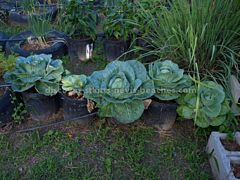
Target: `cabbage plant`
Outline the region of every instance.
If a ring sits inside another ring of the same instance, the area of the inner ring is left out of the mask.
[[[121,123],[130,123],[140,118],[140,117],[144,111],[144,105],[143,100],[149,98],[155,93],[153,81],[149,77],[145,68],[143,64],[135,60],[130,60],[124,62],[118,61],[114,61],[106,66],[104,70],[95,72],[89,77],[88,82],[84,91],[85,98],[95,101],[100,110],[99,115],[103,117],[112,117]]]
[[[36,55],[30,56],[26,58],[22,57],[18,58],[16,62],[16,66],[14,70],[10,72],[5,73],[4,78],[6,82],[11,84],[13,91],[18,92],[23,92],[33,88],[40,94],[46,95],[47,96],[51,96],[56,94],[59,90],[59,82],[60,82],[62,78],[62,74],[64,71],[61,60],[53,60],[51,55],[48,55],[42,54],[40,55]]]
[[[230,110],[228,102],[226,99],[224,90],[222,86],[212,81],[204,81],[206,82],[201,82],[199,89],[199,90],[192,93],[189,93],[183,96],[178,99],[178,102],[180,106],[178,107],[177,111],[179,115],[186,119],[194,119],[197,126],[204,128],[205,128],[209,126],[219,126],[225,122],[226,118],[226,117]]]
[[[163,100],[174,100],[178,98],[184,91],[186,89],[190,87],[191,85],[191,81],[188,75],[184,75],[184,70],[180,69],[178,65],[169,60],[162,61],[158,60],[149,65],[149,75],[150,77],[154,82],[155,87],[156,91],[155,95],[158,99]]]
[[[69,75],[65,77],[62,80],[62,88],[63,90],[68,92],[72,91],[79,92],[83,91],[84,88],[87,82],[87,76],[83,75]]]

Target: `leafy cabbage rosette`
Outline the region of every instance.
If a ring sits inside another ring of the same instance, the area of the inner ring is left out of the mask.
[[[150,78],[154,81],[155,88],[156,90],[155,97],[156,97],[161,100],[174,100],[178,98],[185,90],[191,86],[192,82],[188,75],[184,75],[184,70],[180,69],[178,65],[169,60],[162,61],[158,60],[149,65],[149,74]]]
[[[87,76],[85,75],[69,75],[65,76],[62,80],[62,89],[67,92],[74,91],[72,92],[80,93],[82,92],[84,88],[87,83]]]
[[[100,110],[99,115],[102,117],[112,117],[121,123],[128,124],[126,123],[131,123],[140,118],[144,110],[144,105],[143,100],[153,96],[155,91],[153,81],[149,78],[146,70],[143,64],[135,60],[130,60],[123,62],[119,61],[115,61],[107,65],[105,69],[101,71],[96,71],[89,77],[88,82],[84,91],[86,98],[95,101]]]
[[[197,126],[204,128],[206,128],[210,126],[219,126],[223,124],[226,119],[228,114],[230,110],[228,101],[226,100],[226,96],[223,87],[215,82],[211,81],[203,81],[205,82],[201,82],[200,87],[198,92],[192,93],[187,94],[178,99],[178,102],[180,105],[177,110],[178,114],[184,118],[187,119],[194,119]]]
[[[54,95],[59,91],[60,87],[59,82],[60,82],[62,78],[62,74],[64,71],[61,60],[53,60],[51,55],[48,55],[43,54],[39,55],[36,55],[30,56],[26,58],[22,57],[18,58],[16,62],[16,66],[14,70],[10,72],[5,73],[4,78],[6,82],[11,84],[13,91],[18,92],[23,92],[33,88],[40,94],[47,95],[45,96],[50,96]]]

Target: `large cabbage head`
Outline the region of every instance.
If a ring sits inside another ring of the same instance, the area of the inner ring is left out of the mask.
[[[63,90],[68,92],[69,91],[77,91],[75,92],[83,91],[84,88],[87,82],[87,76],[83,75],[67,75],[69,76],[65,76],[62,80],[62,88]]]
[[[180,105],[177,110],[180,116],[187,119],[194,119],[196,124],[200,127],[205,128],[209,126],[219,126],[224,123],[225,120],[227,115],[230,110],[228,101],[226,99],[224,90],[222,86],[212,81],[204,81],[206,82],[201,82],[200,87],[198,93],[197,91],[190,93],[187,94],[178,99],[178,102]]]
[[[86,98],[95,101],[100,110],[100,116],[105,117],[112,117],[122,123],[130,123],[140,118],[144,110],[144,105],[143,100],[149,98],[155,93],[153,81],[148,77],[147,72],[143,64],[135,60],[131,60],[123,62],[119,61],[115,61],[107,65],[105,69],[101,71],[96,71],[89,77],[89,81],[84,91]]]
[[[4,78],[6,82],[11,84],[13,91],[19,92],[23,92],[33,88],[40,94],[46,95],[47,96],[51,96],[56,94],[59,90],[59,82],[60,82],[62,78],[62,74],[64,71],[61,60],[53,60],[51,55],[48,55],[42,54],[40,55],[36,55],[30,56],[26,58],[22,57],[18,58],[16,62],[16,66],[14,70],[10,72],[5,73]]]
[[[162,61],[158,60],[149,65],[149,74],[150,78],[154,81],[154,84],[156,89],[156,93],[155,95],[158,99],[163,100],[173,100],[178,98],[185,90],[185,89],[190,87],[191,85],[191,81],[188,75],[184,75],[184,70],[179,68],[178,65],[169,60]]]

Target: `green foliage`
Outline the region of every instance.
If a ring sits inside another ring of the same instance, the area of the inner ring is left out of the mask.
[[[161,61],[159,60],[154,62],[149,65],[149,74],[150,78],[154,81],[156,92],[155,96],[159,99],[162,100],[173,100],[178,98],[184,91],[186,89],[190,87],[192,83],[188,75],[184,75],[184,70],[179,68],[178,65],[169,60]]]
[[[52,32],[52,26],[51,22],[50,17],[41,18],[36,16],[29,16],[30,18],[29,17],[28,29],[37,37],[45,37],[51,30]]]
[[[63,90],[68,92],[69,91],[75,91],[79,92],[83,91],[84,88],[87,82],[87,77],[84,75],[69,75],[65,77],[62,80],[62,88]]]
[[[22,0],[20,3],[20,5],[23,9],[24,13],[31,14],[35,11],[35,4],[34,0]]]
[[[147,9],[140,11],[143,17],[149,21],[149,27],[150,31],[144,39],[151,45],[151,52],[145,53],[148,55],[155,55],[161,58],[174,59],[179,64],[181,64],[186,67],[191,67],[195,61],[199,66],[200,72],[206,72],[206,70],[213,71],[219,70],[223,64],[228,65],[232,62],[235,66],[239,62],[239,58],[240,44],[240,5],[238,0],[225,1],[225,0],[212,1],[206,0],[193,0],[190,4],[188,0],[175,0],[170,3],[170,7],[162,6],[156,11],[156,15],[154,15]]]
[[[115,61],[107,65],[105,69],[101,71],[97,71],[92,74],[89,78],[89,82],[84,90],[85,96],[88,99],[95,101],[100,109],[100,116],[105,117],[112,117],[122,123],[130,123],[140,118],[144,110],[143,100],[151,97],[154,93],[154,85],[152,80],[148,77],[147,72],[144,66],[139,62],[135,60],[131,60],[123,62],[119,61]]]
[[[14,69],[16,62],[17,56],[13,55],[9,55],[7,58],[3,53],[0,53],[0,77],[2,77],[3,76],[5,72],[10,71],[13,69]]]
[[[14,70],[10,72],[5,73],[4,78],[6,82],[11,84],[12,89],[17,92],[23,92],[35,87],[35,90],[39,93],[47,96],[51,96],[56,94],[59,90],[59,83],[61,80],[63,71],[62,61],[60,60],[52,60],[52,56],[50,55],[40,54],[42,55],[35,55],[27,57],[28,58],[21,57],[17,59],[16,66]]]
[[[14,121],[16,124],[20,124],[24,121],[25,117],[25,116],[27,112],[23,103],[19,101],[16,97],[17,96],[12,96],[12,100],[11,102],[14,106],[14,111],[12,115],[12,117]]]
[[[78,37],[83,38],[90,37],[93,39],[97,38],[96,37],[96,14],[93,9],[91,5],[81,5],[81,1],[73,0],[68,3],[63,11],[62,18],[60,23],[64,32],[65,32],[73,38],[77,38]]]
[[[149,24],[151,25],[151,20],[148,19],[143,12],[144,11],[146,11],[146,13],[151,13],[151,15],[156,16],[158,12],[162,5],[165,5],[167,0],[150,0],[152,1],[146,0],[138,0],[136,3],[136,13],[133,20],[135,23],[137,28],[137,32],[139,35],[144,36],[149,33],[150,29]]]
[[[224,90],[222,86],[212,81],[205,81],[200,83],[200,86],[198,90],[194,93],[189,93],[183,96],[178,99],[179,106],[177,110],[178,114],[186,119],[194,119],[197,126],[201,127],[202,128],[206,128],[210,126],[220,126],[226,121],[227,115],[230,111],[229,104],[226,98]]]
[[[133,34],[134,25],[133,20],[135,15],[134,11],[134,7],[132,3],[128,3],[130,2],[127,0],[123,0],[117,2],[116,6],[112,7],[107,7],[105,10],[105,16],[106,16],[104,21],[103,28],[104,33],[107,38],[111,39],[111,38],[119,40],[119,39],[124,40],[128,40]]]

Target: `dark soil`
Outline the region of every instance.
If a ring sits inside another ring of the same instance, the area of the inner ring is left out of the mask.
[[[233,171],[234,175],[236,178],[240,178],[240,164],[232,164]]]
[[[33,51],[40,50],[48,48],[52,46],[54,42],[54,39],[50,38],[49,38],[47,39],[46,40],[46,44],[42,45],[40,45],[39,41],[36,39],[31,40],[31,42],[25,41],[22,45],[21,43],[21,48],[27,51]]]
[[[240,145],[236,143],[236,141],[227,140],[225,139],[221,139],[221,142],[226,150],[231,151],[240,151]]]

